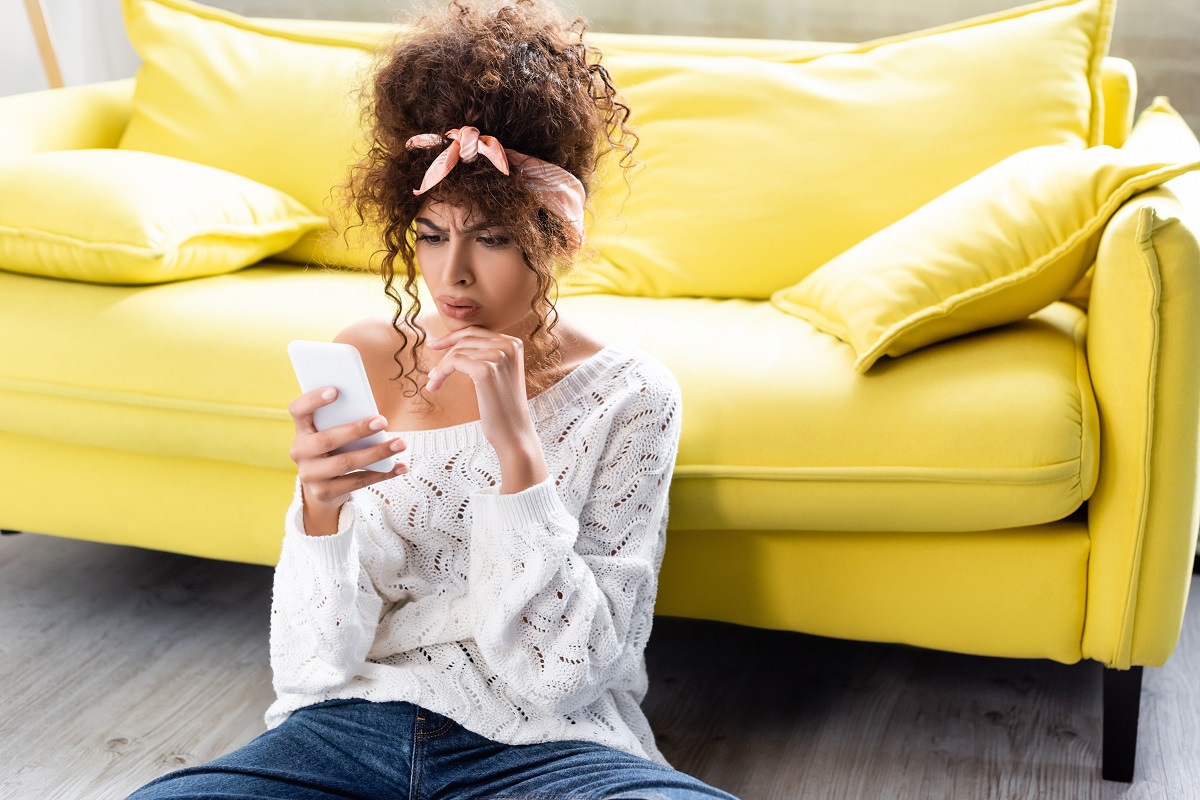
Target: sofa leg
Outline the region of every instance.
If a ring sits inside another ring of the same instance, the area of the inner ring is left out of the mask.
[[[1129,783],[1133,780],[1143,667],[1135,666],[1128,670],[1105,669],[1103,685],[1103,720],[1102,775],[1105,780]]]
[[[16,535],[21,533],[21,531],[15,530],[4,529],[0,529],[0,535]]]

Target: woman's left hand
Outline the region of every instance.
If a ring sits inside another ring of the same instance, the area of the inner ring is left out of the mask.
[[[432,349],[446,351],[439,364],[430,372],[426,387],[429,392],[436,392],[452,372],[462,372],[474,381],[483,434],[502,457],[506,454],[528,452],[530,447],[540,447],[529,408],[525,378],[523,340],[475,325],[457,330],[444,337],[426,343]]]

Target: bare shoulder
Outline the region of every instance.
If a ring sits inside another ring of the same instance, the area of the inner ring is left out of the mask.
[[[335,337],[334,342],[352,344],[358,349],[365,362],[373,360],[386,350],[389,361],[394,352],[398,349],[401,342],[400,338],[392,326],[390,320],[381,316],[365,318],[350,324]]]
[[[593,333],[573,325],[563,325],[561,330],[557,331],[563,342],[563,361],[562,368],[568,370],[582,363],[607,346],[609,342],[600,339]]]
[[[364,318],[356,321],[347,326],[335,337],[334,342],[347,343],[357,346],[361,344],[368,346],[378,346],[384,344],[397,335],[391,324],[390,319],[382,316]]]
[[[352,344],[360,353],[374,394],[382,407],[394,390],[390,379],[398,373],[399,367],[395,357],[398,350],[406,373],[412,370],[411,350],[414,338],[410,336],[407,345],[392,325],[390,317],[377,316],[361,319],[347,326],[335,337],[334,342]]]

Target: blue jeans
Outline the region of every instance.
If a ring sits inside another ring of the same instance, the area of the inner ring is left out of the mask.
[[[182,769],[149,782],[127,800],[155,800],[162,798],[282,798],[301,800],[321,798],[403,798],[409,800],[729,800],[737,798],[670,767],[599,744],[576,740],[527,745],[504,745],[470,732],[451,719],[407,702],[370,702],[362,700],[334,700],[297,710],[284,722],[243,747],[204,765]]]

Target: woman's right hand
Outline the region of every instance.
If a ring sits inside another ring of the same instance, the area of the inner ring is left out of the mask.
[[[337,448],[386,428],[387,422],[381,415],[317,431],[312,414],[317,409],[336,400],[336,390],[329,398],[321,395],[331,387],[324,387],[301,395],[291,402],[288,409],[294,421],[296,433],[289,455],[298,466],[305,510],[306,530],[310,519],[332,520],[335,533],[338,512],[352,491],[406,473],[408,465],[400,464],[391,472],[381,473],[363,469],[368,465],[406,449],[407,445],[400,437],[365,449],[330,455]]]

